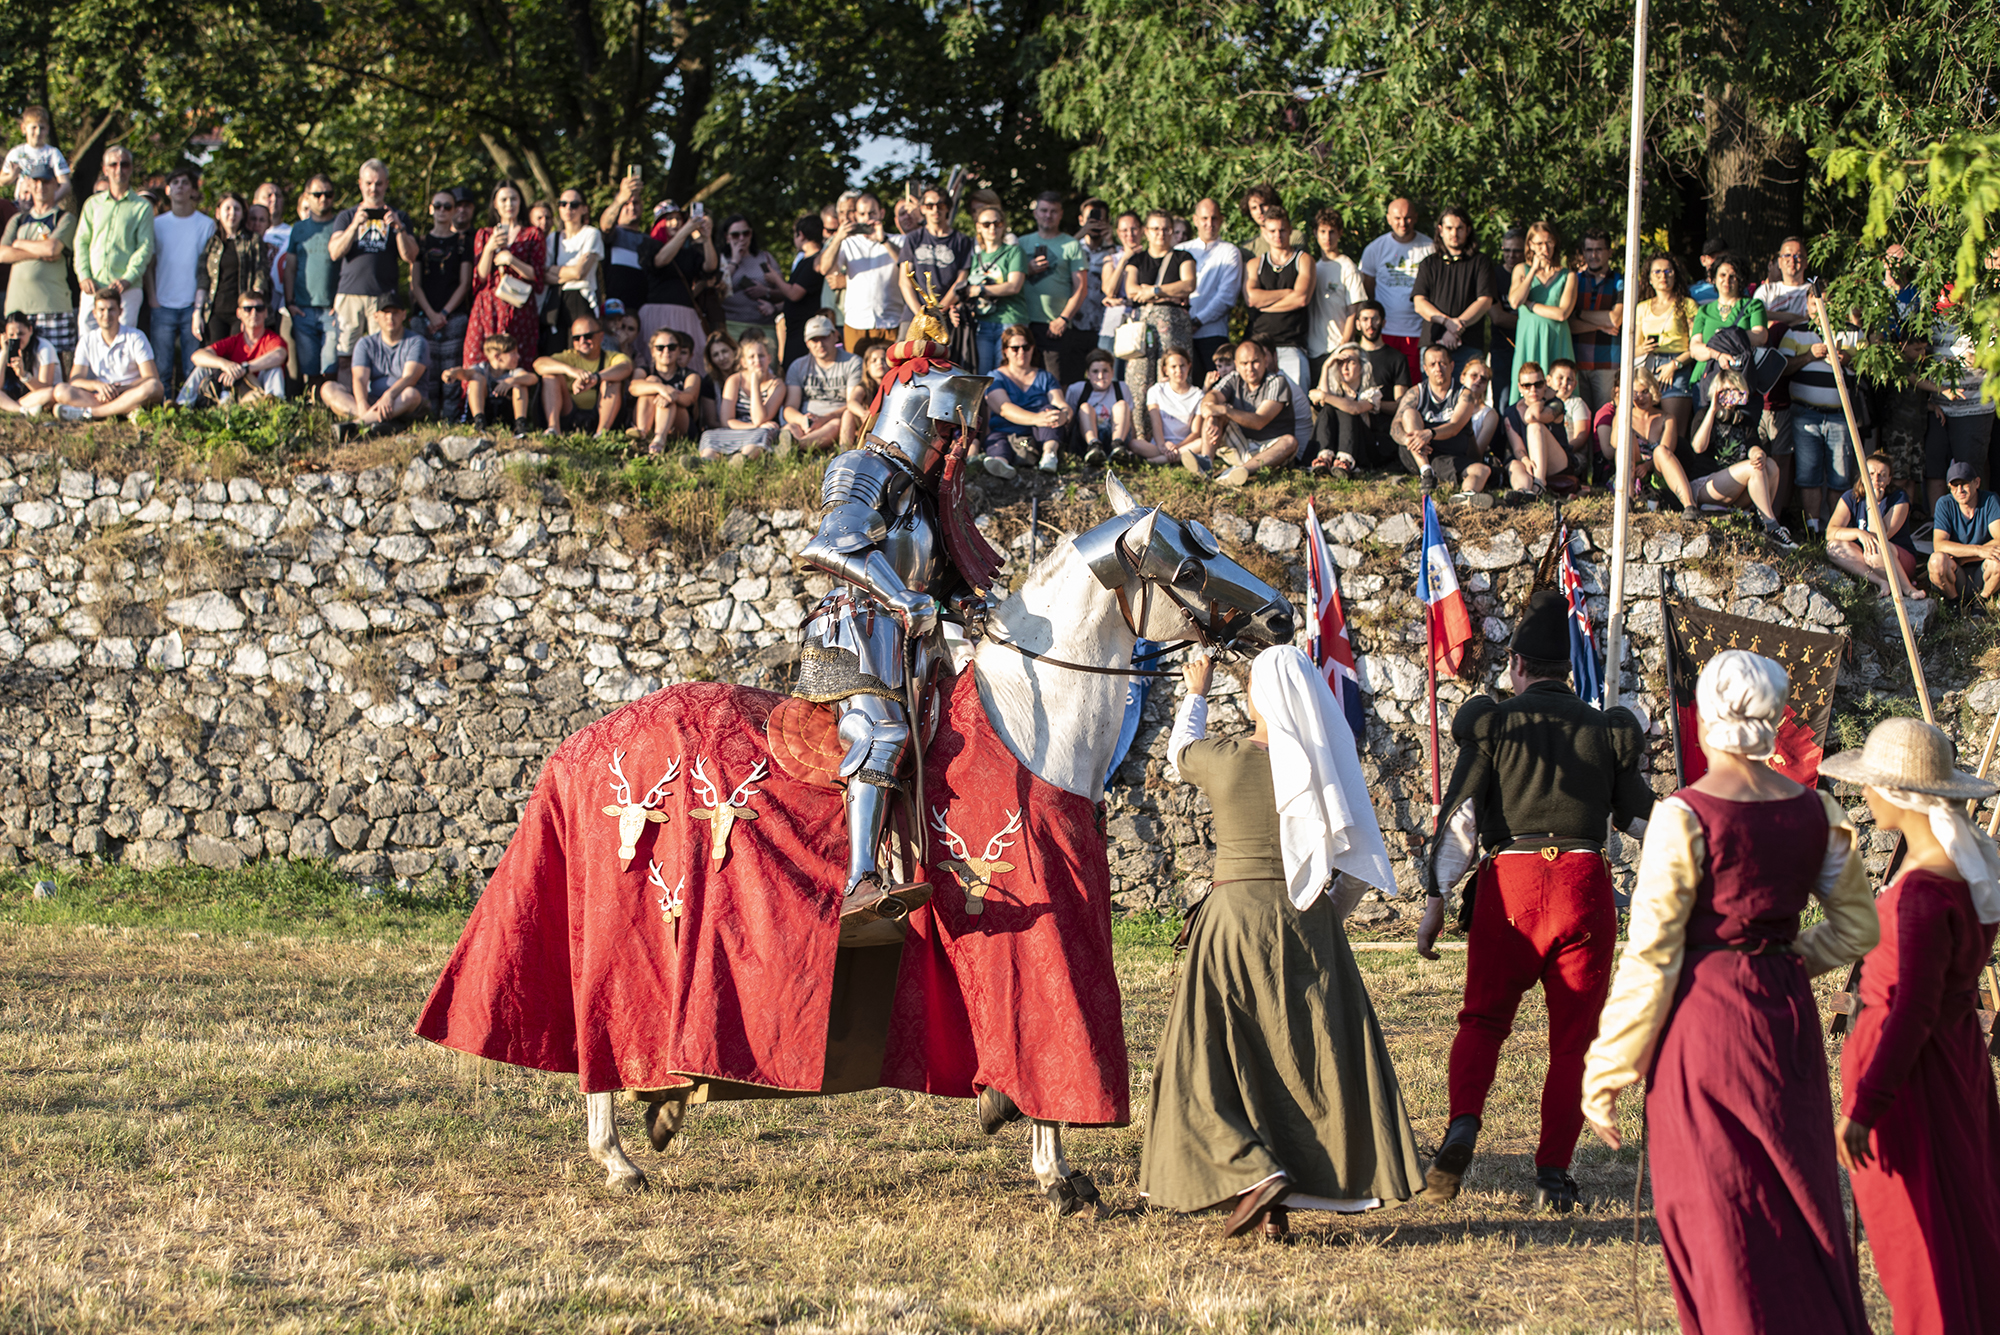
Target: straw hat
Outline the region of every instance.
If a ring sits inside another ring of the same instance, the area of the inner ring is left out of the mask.
[[[1958,799],[1984,798],[2000,790],[2000,784],[1978,778],[1954,768],[1951,744],[1942,730],[1914,718],[1898,717],[1884,720],[1872,730],[1863,749],[1846,751],[1823,761],[1819,770],[1827,776],[1853,784],[1917,792]]]

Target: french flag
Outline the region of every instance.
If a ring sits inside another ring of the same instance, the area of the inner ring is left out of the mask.
[[[1313,611],[1307,629],[1311,659],[1324,673],[1358,746],[1364,734],[1365,721],[1353,649],[1344,616],[1337,571],[1326,545],[1313,500],[1309,499],[1306,512],[1307,546],[1307,597]]]
[[[1454,566],[1430,495],[1426,493],[1423,500],[1423,554],[1418,576],[1418,595],[1426,606],[1432,659],[1437,668],[1449,674],[1456,674],[1462,660],[1465,646],[1473,638],[1469,616],[1456,576]]]

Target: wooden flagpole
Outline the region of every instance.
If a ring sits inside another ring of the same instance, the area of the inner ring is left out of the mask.
[[[1936,725],[1923,668],[1905,602],[1905,592],[1900,567],[1889,547],[1889,536],[1881,510],[1880,499],[1866,468],[1866,458],[1844,371],[1824,300],[1816,295],[1812,299],[1834,379],[1871,520],[1871,532],[1882,549],[1883,571],[1888,582],[1914,682],[1925,722]]]
[[[1625,565],[1632,479],[1631,425],[1633,366],[1641,272],[1640,227],[1643,180],[1642,165],[1646,99],[1646,76],[1649,0],[1635,0],[1634,25],[1624,297],[1625,312],[1620,332],[1619,396],[1614,431],[1617,443],[1610,596],[1606,627],[1606,664],[1602,702],[1606,710],[1618,704],[1622,682]]]

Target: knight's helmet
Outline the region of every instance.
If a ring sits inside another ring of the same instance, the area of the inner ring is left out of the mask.
[[[992,378],[945,370],[930,370],[891,388],[868,435],[870,440],[904,457],[919,474],[928,473],[943,452],[944,442],[937,424],[970,429],[975,423]]]

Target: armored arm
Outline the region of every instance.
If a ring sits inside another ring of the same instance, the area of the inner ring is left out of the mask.
[[[871,451],[855,450],[840,454],[828,467],[822,483],[821,518],[817,533],[795,557],[798,565],[818,569],[868,593],[892,609],[905,628],[913,634],[925,634],[936,627],[938,604],[930,595],[910,589],[881,548],[888,531],[888,515],[910,479],[885,458]]]

